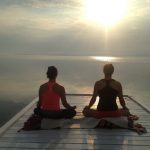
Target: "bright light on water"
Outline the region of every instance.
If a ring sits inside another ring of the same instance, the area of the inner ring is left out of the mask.
[[[92,56],[91,58],[98,61],[107,62],[118,62],[119,61],[119,57],[115,57],[105,56]]]

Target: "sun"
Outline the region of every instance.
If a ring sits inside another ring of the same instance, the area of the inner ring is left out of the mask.
[[[115,24],[125,17],[127,15],[128,9],[128,0],[85,0],[85,15],[88,21],[98,24],[99,24],[105,27],[109,27]]]

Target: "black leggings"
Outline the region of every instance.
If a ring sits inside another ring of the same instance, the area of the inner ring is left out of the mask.
[[[76,115],[76,111],[73,109],[62,109],[59,111],[49,111],[43,110],[36,108],[35,107],[34,112],[36,115],[40,115],[41,117],[55,119],[67,118],[70,119],[68,118],[72,118]]]

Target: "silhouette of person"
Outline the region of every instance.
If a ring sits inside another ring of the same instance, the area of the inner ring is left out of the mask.
[[[41,117],[57,119],[62,118],[73,118],[76,114],[76,110],[75,112],[76,106],[69,106],[71,105],[67,102],[65,94],[65,88],[57,83],[56,80],[58,73],[57,68],[54,66],[49,66],[47,72],[47,76],[49,80],[48,82],[41,85],[39,89],[39,100],[37,106],[37,108],[35,108],[34,113],[41,116]],[[65,108],[66,109],[60,109],[60,98],[62,103]]]
[[[124,100],[123,96],[122,87],[121,83],[112,78],[112,75],[114,71],[114,66],[111,64],[105,64],[103,68],[104,75],[104,79],[102,79],[96,82],[94,86],[94,91],[91,99],[89,105],[84,108],[83,113],[85,116],[90,117],[94,117],[98,118],[105,117],[109,117],[126,116],[130,115],[129,111]],[[99,97],[99,101],[97,106],[97,110],[91,109],[96,100],[97,96]],[[122,107],[122,109],[118,109],[117,102],[116,104],[116,99],[118,96],[119,100],[119,101]]]

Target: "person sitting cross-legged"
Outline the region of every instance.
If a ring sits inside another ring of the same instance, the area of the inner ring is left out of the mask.
[[[114,68],[112,64],[105,64],[103,70],[105,76],[104,79],[102,79],[96,82],[94,86],[94,90],[93,95],[90,102],[88,106],[87,106],[83,109],[83,113],[85,117],[91,117],[95,118],[100,119],[100,121],[97,125],[96,128],[127,128],[137,132],[138,134],[142,134],[147,132],[145,127],[138,123],[135,123],[134,121],[139,119],[138,116],[134,115],[132,115],[126,105],[123,95],[121,83],[111,78],[114,71]],[[91,109],[96,100],[97,96],[99,97],[99,101],[97,107],[97,109]],[[123,108],[119,109],[116,102],[117,96],[119,99],[119,101],[122,107]]]
[[[83,112],[84,116],[89,117],[101,118],[104,117],[114,117],[125,116],[129,116],[130,114],[129,110],[127,107],[123,97],[122,87],[121,83],[112,78],[112,75],[114,71],[114,68],[112,64],[105,64],[103,70],[105,76],[104,79],[102,79],[96,82],[94,86],[94,91],[91,99],[89,105],[84,108]],[[99,97],[99,101],[97,106],[97,110],[91,109],[96,100],[97,96]],[[116,102],[117,96],[119,99],[119,101],[122,107],[122,109],[119,109]]]
[[[54,66],[49,66],[47,72],[47,76],[49,80],[48,82],[40,86],[39,93],[39,100],[37,106],[38,107],[34,109],[34,112],[35,114],[45,118],[57,119],[64,118],[73,118],[76,114],[76,110],[75,112],[76,106],[70,106],[67,101],[66,99],[65,92],[65,88],[57,83],[56,80],[58,72],[56,67]],[[60,98],[63,105],[66,109],[60,109]]]

